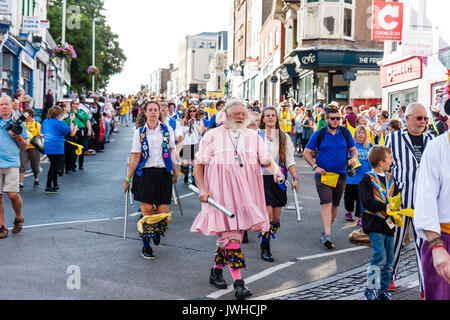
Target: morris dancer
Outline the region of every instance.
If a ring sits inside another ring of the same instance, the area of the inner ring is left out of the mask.
[[[263,110],[260,122],[260,129],[259,133],[263,139],[267,150],[272,156],[272,160],[279,164],[282,172],[285,176],[285,182],[288,175],[287,170],[291,173],[294,182],[292,188],[298,189],[298,179],[296,171],[294,155],[294,146],[288,134],[283,132],[280,128],[277,114],[277,110],[273,107],[268,107]],[[270,238],[275,239],[275,235],[280,226],[280,220],[282,209],[287,203],[286,183],[279,184],[275,182],[273,176],[264,169],[263,181],[264,179],[264,187],[266,206],[270,222],[270,230],[258,236],[262,238],[261,245],[261,258],[266,261],[270,262],[274,262],[270,249]]]
[[[174,156],[173,151],[175,146],[174,133],[171,127],[159,121],[160,113],[160,104],[155,101],[146,101],[142,107],[142,112],[136,121],[137,129],[134,134],[129,166],[123,188],[126,193],[130,187],[131,177],[133,177],[133,185],[131,190],[135,200],[141,202],[142,215],[137,224],[139,234],[143,241],[142,255],[144,259],[155,260],[150,244],[150,239],[157,246],[160,241],[160,236],[166,232],[172,215],[167,211],[171,202],[172,184],[176,182],[177,177],[174,173]],[[152,211],[156,205],[156,212]]]
[[[240,248],[244,231],[265,232],[269,231],[269,219],[265,206],[264,187],[261,169],[261,164],[275,175],[275,179],[285,179],[276,162],[271,160],[271,156],[266,150],[263,141],[254,130],[247,129],[248,115],[244,103],[239,100],[231,100],[227,104],[222,118],[226,117],[225,124],[212,131],[208,131],[201,141],[195,160],[194,176],[200,192],[199,198],[202,203],[202,210],[193,223],[191,231],[207,235],[217,235],[217,249],[209,281],[218,288],[228,288],[221,270],[227,263],[234,281],[235,297],[240,300],[253,294],[245,285],[241,277],[240,268],[246,268],[244,256]],[[227,208],[235,214],[235,218],[230,218],[206,203],[209,196]]]
[[[421,248],[421,259],[424,282],[424,296],[425,300],[450,300],[450,213],[449,209],[450,201],[450,180],[449,176],[450,168],[450,137],[448,132],[431,141],[430,141],[422,157],[421,166],[418,177],[415,204],[415,213],[414,220],[417,233],[425,241]]]

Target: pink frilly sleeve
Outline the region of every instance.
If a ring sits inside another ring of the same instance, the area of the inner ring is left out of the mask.
[[[203,165],[209,164],[211,158],[213,154],[213,147],[214,137],[211,133],[211,130],[204,135],[200,141],[199,145],[199,149],[195,155],[196,163],[201,164],[205,164]]]
[[[271,155],[267,150],[264,144],[264,142],[261,136],[257,135],[257,145],[258,159],[261,165],[267,165],[271,160]]]

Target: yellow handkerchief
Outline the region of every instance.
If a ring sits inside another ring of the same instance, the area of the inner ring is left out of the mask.
[[[339,174],[330,172],[327,172],[326,175],[322,175],[321,178],[321,182],[326,185],[330,186],[334,188],[336,187],[339,178]]]
[[[356,163],[354,167],[353,168],[354,170],[357,169],[357,168],[362,166],[359,160],[360,159],[356,159]]]
[[[394,197],[389,197],[389,200],[390,208],[392,211],[396,211],[400,208],[402,203],[401,194],[399,193]]]

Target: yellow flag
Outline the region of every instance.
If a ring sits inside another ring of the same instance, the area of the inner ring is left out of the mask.
[[[375,145],[374,136],[372,131],[368,128],[367,127],[367,131],[369,142],[373,144],[374,145]]]
[[[349,123],[347,119],[346,121],[346,126],[348,130],[349,130],[352,135],[353,139],[354,138],[355,132],[355,128],[353,128]]]

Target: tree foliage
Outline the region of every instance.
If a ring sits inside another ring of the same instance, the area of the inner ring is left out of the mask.
[[[96,89],[105,89],[112,75],[119,73],[123,70],[123,66],[126,60],[126,56],[120,46],[117,34],[113,33],[104,16],[104,0],[67,0],[66,22],[67,20],[77,18],[80,23],[74,28],[66,27],[66,41],[74,46],[78,58],[71,60],[70,70],[71,76],[71,85],[74,90],[80,92],[83,87],[89,90],[92,86],[92,76],[87,73],[88,67],[92,66],[92,41],[93,19],[97,18],[96,26],[95,55],[95,64],[100,70],[99,75],[96,81]],[[62,0],[50,0],[47,13],[47,17],[50,22],[50,27],[49,31],[57,44],[61,44],[62,30]],[[70,10],[71,6],[79,7],[79,16],[75,16]]]

